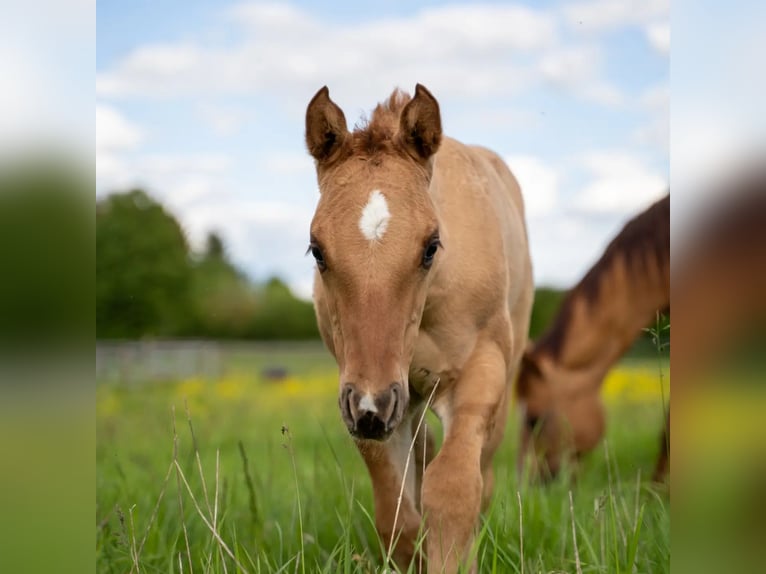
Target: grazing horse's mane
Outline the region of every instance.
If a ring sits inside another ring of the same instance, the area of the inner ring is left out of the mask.
[[[362,119],[360,123],[355,126],[351,140],[352,153],[370,156],[380,152],[385,152],[393,150],[396,135],[398,131],[401,112],[412,99],[410,95],[396,88],[386,100],[378,104],[373,111],[370,119]]]
[[[553,324],[535,345],[535,351],[543,350],[558,358],[561,352],[568,328],[572,318],[575,301],[582,296],[590,307],[597,302],[602,294],[602,281],[607,273],[611,271],[620,257],[624,258],[628,273],[632,276],[644,275],[659,270],[669,269],[670,223],[670,202],[668,194],[628,222],[617,236],[610,242],[602,256],[590,269],[580,282],[567,293]]]

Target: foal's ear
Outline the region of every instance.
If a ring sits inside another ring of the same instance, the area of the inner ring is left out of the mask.
[[[328,87],[324,85],[314,96],[308,105],[306,113],[306,128],[305,137],[309,153],[319,162],[324,162],[331,158],[337,151],[341,149],[348,133],[346,120],[342,110],[330,99]]]
[[[414,96],[401,112],[399,131],[400,142],[408,153],[417,160],[425,162],[437,151],[441,141],[442,131],[439,106],[437,101],[431,93],[421,84],[417,84]]]

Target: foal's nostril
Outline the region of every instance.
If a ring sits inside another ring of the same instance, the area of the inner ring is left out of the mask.
[[[339,405],[343,419],[352,435],[358,438],[378,440],[384,440],[399,423],[406,404],[406,398],[400,384],[395,383],[384,390],[377,393],[366,389],[362,391],[352,383],[347,383],[342,387],[339,397]]]
[[[391,389],[391,399],[392,403],[391,408],[391,413],[388,419],[385,424],[386,431],[388,432],[392,430],[394,425],[398,422],[399,393],[399,389],[398,385],[394,385]]]
[[[354,424],[354,417],[351,403],[353,396],[353,385],[349,383],[344,385],[339,398],[339,405],[342,417],[346,423],[346,424],[350,426]]]

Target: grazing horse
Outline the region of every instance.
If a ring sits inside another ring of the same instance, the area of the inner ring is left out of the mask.
[[[627,223],[584,277],[566,296],[552,325],[541,338],[524,353],[517,386],[517,394],[522,413],[521,443],[519,453],[519,471],[527,458],[531,458],[531,477],[552,479],[558,472],[566,455],[578,456],[593,449],[603,435],[605,422],[599,391],[606,374],[656,315],[657,311],[668,310],[670,301],[670,201],[668,194]]]
[[[343,111],[330,99],[327,87],[318,90],[306,110],[306,144],[315,161],[320,197],[311,226],[309,249],[316,261],[314,301],[321,337],[339,365],[339,404],[341,415],[369,470],[374,493],[376,529],[397,565],[406,570],[414,557],[418,532],[424,519],[428,572],[456,572],[461,565],[475,568],[470,555],[479,515],[493,488],[492,457],[503,436],[511,387],[526,341],[534,289],[520,186],[499,156],[484,148],[466,145],[442,135],[440,108],[432,94],[418,83],[413,98],[397,90],[374,110],[368,122],[349,133]],[[425,427],[417,425],[429,405],[441,421],[445,438],[438,454]],[[410,465],[409,451],[417,453]]]

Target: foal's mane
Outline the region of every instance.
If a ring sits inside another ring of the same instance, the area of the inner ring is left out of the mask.
[[[539,340],[535,346],[535,351],[542,350],[548,351],[554,358],[559,358],[573,312],[573,307],[577,298],[584,296],[589,306],[597,303],[602,292],[601,283],[604,274],[611,270],[618,257],[624,257],[630,276],[649,273],[654,269],[664,270],[669,267],[670,239],[670,198],[669,194],[626,223],[618,235],[611,241],[602,255],[575,287],[567,293],[552,325]]]
[[[373,111],[370,119],[363,118],[354,128],[351,139],[351,145],[352,153],[370,156],[382,152],[392,151],[394,147],[395,137],[398,131],[400,115],[405,106],[411,99],[411,95],[396,88],[386,100],[378,104]]]

